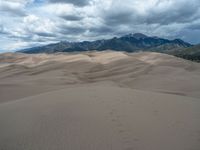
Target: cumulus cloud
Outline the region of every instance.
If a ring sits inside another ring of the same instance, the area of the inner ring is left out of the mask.
[[[3,39],[2,43],[8,42],[14,48],[18,49],[25,46],[30,46],[55,42],[62,40],[74,41],[93,40],[105,38],[110,38],[114,36],[119,36],[132,32],[141,32],[148,35],[157,36],[168,38],[181,38],[189,42],[196,43],[200,43],[199,32],[200,34],[200,5],[199,0],[134,0],[66,0],[1,0],[0,7],[1,18],[0,23],[0,35]],[[4,49],[7,47],[1,45],[0,49]]]
[[[144,23],[149,24],[160,24],[164,25],[172,23],[182,23],[189,22],[199,17],[200,16],[196,13],[199,11],[200,5],[199,1],[197,0],[192,0],[189,2],[185,0],[150,0],[146,1],[142,0],[135,0],[133,1],[129,0],[125,0],[128,2],[123,3],[119,0],[115,0],[117,1],[113,1],[111,7],[108,8],[102,15],[102,17],[104,17],[107,24],[112,24],[116,25],[121,24],[131,24],[129,23],[136,24],[140,24]],[[186,9],[186,5],[187,7],[189,9]]]
[[[26,11],[25,9],[26,5],[27,5],[33,1],[31,0],[1,0],[0,7],[0,12],[5,14],[17,16],[24,16],[26,15]]]

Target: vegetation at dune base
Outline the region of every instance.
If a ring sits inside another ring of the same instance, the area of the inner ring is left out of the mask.
[[[198,56],[194,55],[180,54],[182,53],[178,54],[173,55],[177,57],[178,57],[189,60],[197,62],[200,62],[200,55]]]

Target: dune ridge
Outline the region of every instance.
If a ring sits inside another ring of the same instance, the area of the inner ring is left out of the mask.
[[[199,150],[200,146],[200,118],[200,64],[163,54],[146,52],[131,53],[108,51],[103,52],[66,53],[50,54],[33,54],[11,53],[0,54],[0,149],[5,150],[80,150],[168,150]]]
[[[35,93],[46,91],[63,88],[80,84],[102,82],[111,82],[121,87],[128,87],[128,88],[159,92],[176,94],[200,98],[199,90],[200,88],[200,64],[178,58],[164,54],[146,52],[136,53],[131,53],[108,51],[103,52],[68,53],[48,54],[33,54],[11,53],[0,54],[0,70],[1,72],[0,77],[1,85],[0,83],[2,93],[9,88],[12,92],[13,87],[13,99],[22,98],[23,96],[23,90],[29,90],[29,89]],[[21,96],[14,95],[17,85],[19,91],[15,92],[20,94],[20,88],[22,88]],[[41,86],[45,86],[43,88],[36,89]],[[7,95],[9,100],[12,97]],[[7,99],[5,95],[3,99]]]

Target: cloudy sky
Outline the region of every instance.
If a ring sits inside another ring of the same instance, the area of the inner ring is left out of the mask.
[[[129,33],[133,33],[140,32],[152,36],[158,36],[171,39],[174,38],[180,38],[193,44],[200,43],[200,0],[0,0],[0,52],[11,51],[28,47],[53,43],[64,40],[73,41],[93,40],[106,38],[110,38],[114,36],[120,36]]]

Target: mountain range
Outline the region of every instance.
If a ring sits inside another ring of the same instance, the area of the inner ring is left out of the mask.
[[[173,55],[187,59],[198,61],[200,60],[200,46],[195,46],[180,39],[176,39],[172,40],[156,37],[152,37],[145,35],[141,33],[137,33],[133,34],[129,34],[119,37],[113,37],[115,38],[104,40],[106,39],[100,40],[92,41],[74,42],[62,41],[58,43],[46,45],[44,46],[35,47],[22,50],[19,52],[28,53],[47,53],[68,52],[75,52],[90,51],[94,50],[98,51],[109,50],[107,49],[118,51],[134,52],[143,51],[149,51],[165,53]]]

